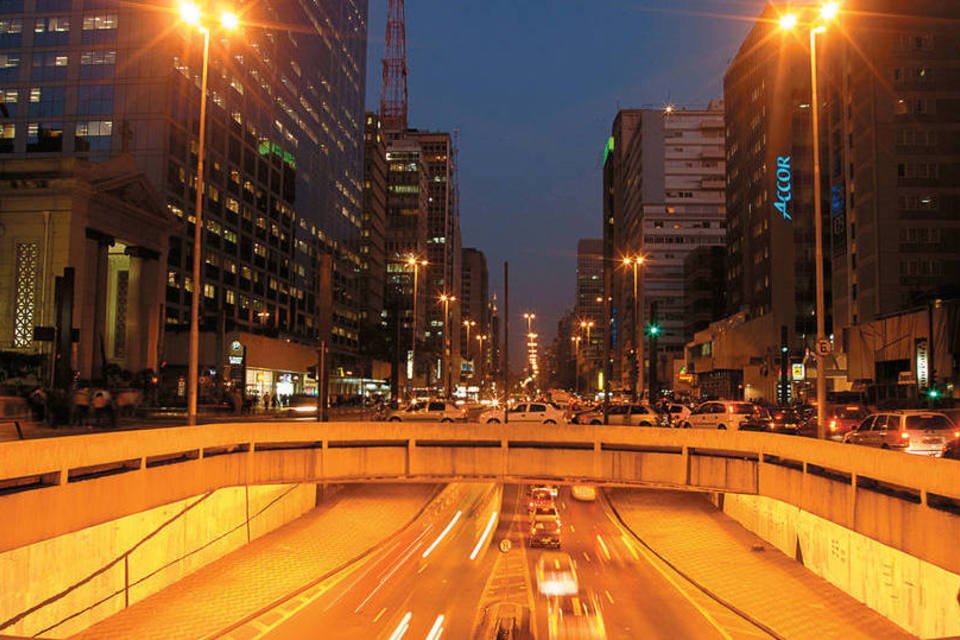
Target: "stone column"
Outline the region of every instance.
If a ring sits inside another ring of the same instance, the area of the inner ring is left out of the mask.
[[[96,379],[101,378],[103,366],[103,356],[106,346],[103,342],[105,335],[107,287],[109,248],[115,243],[112,237],[87,227],[86,234],[85,264],[82,287],[78,287],[80,311],[80,336],[78,366],[81,378]]]
[[[134,373],[148,367],[156,370],[157,335],[153,330],[157,322],[160,301],[157,283],[157,266],[159,253],[142,247],[127,247],[125,251],[129,258],[126,333],[127,347],[127,369]]]

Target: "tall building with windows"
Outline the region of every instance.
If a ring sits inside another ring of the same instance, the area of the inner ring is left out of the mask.
[[[633,370],[637,348],[642,362],[646,359],[644,333],[655,309],[660,332],[658,340],[658,380],[668,379],[675,359],[682,358],[685,341],[683,263],[686,256],[699,247],[723,245],[725,224],[723,102],[715,99],[704,108],[670,107],[663,109],[637,109],[621,111],[615,119],[607,160],[611,173],[609,203],[612,211],[614,243],[606,249],[613,252],[605,263],[611,285],[616,334],[612,343],[615,379],[631,389],[634,375],[641,390],[648,365]],[[643,256],[644,263],[637,271],[637,307],[633,298],[633,268],[623,264],[623,259]]]
[[[928,298],[960,296],[960,151],[955,138],[960,116],[954,106],[960,98],[960,32],[955,25],[960,18],[960,7],[955,3],[920,0],[909,2],[852,0],[844,3],[839,20],[842,31],[831,29],[821,36],[824,104],[822,123],[826,131],[825,188],[829,188],[829,254],[832,264],[833,317],[836,334],[840,335],[844,327],[865,323],[924,303]]]
[[[359,308],[361,329],[361,352],[368,358],[391,361],[381,323],[383,314],[386,271],[386,228],[387,182],[386,147],[381,128],[379,114],[369,111],[366,115],[364,135],[364,166],[362,226],[360,248]]]
[[[602,239],[580,239],[577,244],[576,303],[575,308],[577,329],[582,337],[580,344],[580,359],[581,371],[589,389],[598,389],[597,374],[601,369],[604,341],[607,337],[607,326],[604,301],[604,243]]]
[[[256,333],[279,343],[304,346],[285,363],[266,346],[262,353],[246,350],[247,390],[263,393],[290,393],[306,389],[306,370],[320,339],[327,341],[333,370],[348,376],[357,358],[359,315],[357,296],[361,224],[363,107],[367,8],[363,1],[321,1],[307,5],[278,0],[262,3],[243,13],[242,33],[212,30],[210,46],[206,152],[203,191],[204,238],[202,282],[191,282],[202,36],[180,20],[172,6],[119,4],[102,0],[3,0],[0,7],[0,154],[22,158],[69,156],[98,161],[127,153],[161,193],[176,228],[170,238],[163,315],[166,334],[161,344],[166,362],[186,364],[185,336],[193,286],[202,287],[201,323],[211,347],[202,350],[202,365],[225,373],[225,344],[238,336]],[[326,274],[320,256],[332,256]]]
[[[476,373],[479,364],[475,359],[479,351],[479,342],[476,337],[490,334],[490,321],[488,304],[489,298],[489,276],[486,258],[483,252],[475,248],[463,248],[461,261],[462,269],[460,293],[461,305],[461,324],[470,323],[468,332],[466,325],[461,332],[460,348],[464,358],[471,363]]]

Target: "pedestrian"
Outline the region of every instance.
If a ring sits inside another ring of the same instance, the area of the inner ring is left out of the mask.
[[[90,392],[89,388],[77,388],[73,394],[72,411],[72,424],[79,426],[84,426],[87,422],[90,400]]]
[[[268,411],[270,404],[270,399],[271,397],[269,392],[268,392],[264,394],[263,399],[263,403],[264,411]]]
[[[275,394],[271,396],[271,408],[275,411],[277,408],[278,403],[277,396],[276,394]]]

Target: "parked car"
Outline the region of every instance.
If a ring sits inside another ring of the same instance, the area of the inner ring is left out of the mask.
[[[846,434],[843,442],[904,451],[908,453],[935,456],[941,455],[947,445],[953,438],[956,427],[945,414],[921,410],[901,410],[903,411],[883,412],[872,414],[865,419],[853,430]]]
[[[658,425],[665,427],[679,427],[684,424],[687,418],[691,413],[691,409],[685,405],[678,403],[670,403],[660,411]]]
[[[394,410],[387,413],[386,420],[392,422],[442,422],[447,423],[466,420],[466,411],[450,402],[438,401],[429,401],[420,403],[414,403],[403,409]]]
[[[658,422],[658,416],[650,407],[640,404],[610,404],[608,408],[608,424],[626,426],[655,426]],[[576,424],[585,424],[598,425],[603,424],[603,408],[601,406],[590,411],[582,412],[575,416]]]
[[[545,424],[560,424],[564,422],[564,411],[549,403],[541,402],[521,402],[510,408],[506,413],[509,422],[531,422]],[[479,423],[500,423],[505,421],[505,410],[497,408],[482,412],[478,418]]]
[[[750,402],[738,401],[708,401],[700,405],[690,413],[683,426],[687,428],[703,428],[725,430],[739,430],[742,423],[747,422],[749,427],[749,422],[755,415],[757,411],[757,406]]]
[[[831,407],[827,423],[827,434],[829,438],[837,440],[842,440],[843,436],[850,431],[866,418],[868,413],[862,406],[854,404]]]

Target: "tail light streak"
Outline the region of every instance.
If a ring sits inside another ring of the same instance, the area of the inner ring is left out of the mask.
[[[462,510],[458,510],[454,517],[433,543],[422,553],[422,558],[426,559],[440,543],[462,516]]]
[[[388,640],[400,640],[404,636],[410,625],[410,621],[412,617],[412,612],[408,611],[403,617],[398,625],[390,636]]]
[[[439,640],[443,631],[443,624],[445,617],[441,613],[436,619],[434,624],[426,637],[426,640]]]

